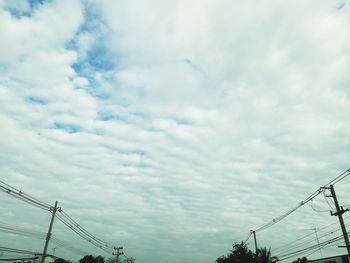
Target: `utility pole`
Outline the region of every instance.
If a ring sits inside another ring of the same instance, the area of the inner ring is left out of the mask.
[[[256,236],[256,232],[253,230],[251,230],[251,233],[253,233],[255,248],[255,252],[256,262],[258,262],[258,249]]]
[[[56,250],[56,246],[55,248],[52,248],[53,254],[52,255],[54,256]]]
[[[348,254],[348,257],[350,257],[350,247],[348,235],[346,229],[342,215],[345,212],[349,210],[344,210],[343,207],[339,207],[339,204],[336,195],[333,185],[330,185],[329,189],[330,187],[331,194],[334,200],[334,204],[336,208],[336,212],[334,214],[331,210],[331,215],[334,216],[338,216],[339,221],[342,231],[344,239]]]
[[[322,251],[320,245],[318,236],[317,232],[317,228],[315,227],[313,230],[315,231],[316,239],[319,247],[319,251],[321,256],[321,258],[323,258]]]
[[[52,213],[52,215],[48,231],[46,238],[45,244],[42,256],[41,263],[45,263],[45,260],[48,246],[50,238],[51,238],[51,233],[55,216],[57,210],[57,206],[58,202],[56,200],[54,207],[52,208],[51,206],[50,210]]]
[[[253,235],[254,237],[255,251],[255,252],[257,256],[258,249],[257,245],[256,232],[252,230]]]
[[[119,251],[123,249],[123,247],[114,247],[114,250],[116,250],[116,253],[112,252],[114,253],[111,254],[116,255],[116,262],[119,263],[119,256],[124,254],[125,253]]]
[[[319,241],[318,235],[317,233],[318,229],[316,227],[309,229],[304,229],[306,230],[310,230],[315,232],[316,240],[318,245],[321,258],[323,258],[322,251]]]

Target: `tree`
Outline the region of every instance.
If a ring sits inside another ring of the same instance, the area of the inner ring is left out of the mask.
[[[85,256],[79,260],[79,263],[95,263],[94,261],[94,257],[91,255],[87,255]]]
[[[259,248],[257,252],[258,262],[261,263],[275,263],[279,260],[278,259],[277,257],[273,257],[272,258],[270,249],[264,248]]]
[[[301,258],[296,259],[298,260],[293,261],[293,263],[306,263],[307,262],[307,258],[305,257]]]
[[[97,256],[95,257],[91,255],[87,255],[85,256],[79,260],[79,263],[103,263],[105,262],[104,257],[100,256]]]
[[[100,256],[96,256],[98,257],[95,257],[95,263],[104,263],[105,261],[104,257]]]
[[[70,261],[60,258],[56,258],[54,261],[54,263],[72,263]]]
[[[217,258],[216,263],[275,263],[279,260],[275,257],[271,256],[271,254],[270,249],[265,248],[261,248],[257,250],[257,255],[247,248],[247,245],[242,242],[240,243],[233,244],[232,249],[229,254],[221,256],[222,257]]]
[[[253,253],[250,249],[248,249],[246,244],[242,244],[244,243],[243,242],[239,243],[233,244],[231,252],[225,256],[223,256],[219,257],[216,261],[218,263],[256,263],[254,254]]]
[[[115,257],[111,257],[107,259],[106,262],[107,263],[118,263],[117,260],[117,258]]]

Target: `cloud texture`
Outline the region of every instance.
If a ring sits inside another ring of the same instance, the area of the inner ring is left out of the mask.
[[[1,1],[0,6],[0,170],[2,180],[52,204],[56,199],[71,216],[96,235],[117,245],[123,245],[128,253],[141,262],[210,262],[227,252],[232,242],[243,240],[251,228],[255,229],[294,205],[349,166],[348,158],[350,151],[349,129],[350,101],[350,30],[350,3],[333,1],[187,1],[67,1]],[[264,232],[258,242],[272,248],[296,237],[296,230],[325,225],[335,221],[328,214],[317,213],[308,207],[297,213],[278,228]],[[28,226],[45,232],[50,217],[2,194],[0,221]],[[31,243],[32,248],[20,243],[18,237],[9,235],[3,243],[41,251],[42,241]],[[76,260],[80,256],[58,247],[56,253]],[[57,222],[57,236],[75,236]],[[82,249],[99,253],[77,239],[74,243]],[[344,202],[350,198],[345,191],[341,191]],[[340,189],[345,189],[350,180],[344,180]],[[319,200],[319,205],[324,208],[326,202]]]

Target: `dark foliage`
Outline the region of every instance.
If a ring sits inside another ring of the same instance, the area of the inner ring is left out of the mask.
[[[72,263],[70,261],[60,258],[58,258],[54,260],[54,263]]]
[[[103,263],[105,262],[104,257],[100,256],[95,257],[91,255],[86,255],[88,256],[85,256],[79,260],[79,263]]]
[[[301,258],[296,259],[298,260],[293,261],[293,263],[306,263],[307,262],[307,258],[305,257]]]
[[[257,254],[257,255],[247,248],[247,245],[243,244],[243,241],[242,243],[238,243],[234,244],[233,245],[232,249],[229,254],[219,257],[216,261],[216,263],[273,263],[277,262],[277,258],[276,257],[272,257],[271,254],[270,249],[262,248],[258,249]]]

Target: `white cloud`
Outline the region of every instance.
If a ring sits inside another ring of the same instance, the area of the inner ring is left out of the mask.
[[[110,1],[53,1],[38,6],[30,16],[14,17],[2,2],[0,33],[0,50],[0,80],[1,170],[5,181],[48,202],[56,200],[84,226],[100,236],[125,247],[129,254],[141,261],[210,262],[228,250],[231,242],[242,240],[250,229],[258,227],[295,204],[348,166],[349,141],[348,136],[349,94],[347,69],[349,65],[349,32],[346,28],[350,18],[347,4],[340,10],[335,2],[326,1],[298,1],[289,3],[213,1],[122,2]],[[300,221],[304,226],[329,223],[330,216],[320,215],[306,208],[275,230],[268,230],[258,236],[261,244],[274,247],[282,241],[291,240]],[[40,226],[33,210],[26,209],[28,221],[16,218],[20,210],[9,205],[2,211],[1,221],[32,225],[45,231],[45,226]],[[69,256],[68,251],[61,249],[56,252]],[[41,249],[39,244],[33,244],[33,249]],[[344,200],[348,197],[340,187]],[[286,234],[281,238],[281,228]],[[41,222],[48,220],[42,215]],[[10,200],[3,195],[1,200]],[[14,238],[8,243],[15,244]]]

